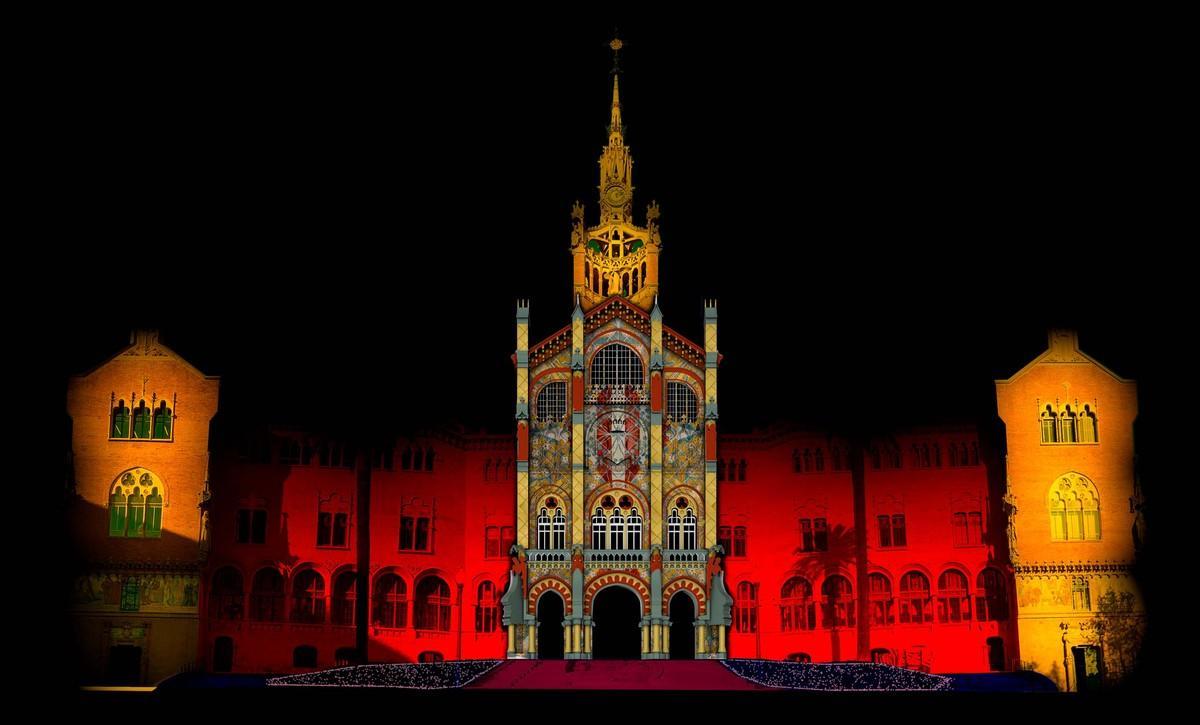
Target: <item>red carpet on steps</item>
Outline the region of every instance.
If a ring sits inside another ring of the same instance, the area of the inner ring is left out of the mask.
[[[766,689],[753,684],[732,673],[719,662],[710,660],[510,660],[500,665],[467,687],[485,689],[584,690],[698,690],[721,691]]]

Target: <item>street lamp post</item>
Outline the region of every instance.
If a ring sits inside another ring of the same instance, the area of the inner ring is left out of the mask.
[[[1060,622],[1059,627],[1062,632],[1061,638],[1063,650],[1064,691],[1070,691],[1070,682],[1069,661],[1067,647],[1067,640],[1070,627],[1069,623],[1065,622]]]

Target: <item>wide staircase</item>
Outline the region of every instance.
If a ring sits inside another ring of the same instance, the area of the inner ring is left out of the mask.
[[[561,690],[678,690],[731,691],[765,689],[734,674],[718,661],[708,660],[511,660],[505,662],[466,687],[488,689]]]

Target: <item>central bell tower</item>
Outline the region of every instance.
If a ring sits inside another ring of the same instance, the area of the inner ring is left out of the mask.
[[[509,658],[570,659],[613,658],[725,658],[732,600],[724,584],[723,549],[717,542],[717,309],[714,301],[704,303],[704,344],[694,343],[666,326],[658,301],[658,207],[650,203],[643,228],[632,219],[632,158],[625,144],[618,74],[615,61],[608,142],[599,158],[599,223],[587,227],[583,205],[576,201],[573,212],[574,304],[569,323],[544,340],[530,344],[528,303],[518,302],[516,317],[516,541],[503,608]],[[622,41],[610,43],[615,55]]]
[[[614,52],[612,99],[607,145],[603,148],[599,161],[599,220],[595,226],[586,226],[584,206],[577,201],[572,211],[571,249],[574,273],[574,290],[585,313],[614,295],[624,297],[644,311],[652,309],[658,290],[658,262],[661,246],[658,229],[659,207],[652,201],[646,210],[644,227],[634,224],[633,212],[632,155],[625,143],[619,89],[619,70],[616,60],[623,43],[615,38],[610,45]]]

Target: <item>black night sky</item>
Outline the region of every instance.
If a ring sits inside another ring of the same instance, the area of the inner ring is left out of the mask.
[[[222,376],[222,423],[252,419],[324,427],[369,420],[403,429],[433,419],[502,431],[511,428],[513,300],[529,297],[536,339],[567,323],[570,311],[569,208],[581,198],[594,224],[598,159],[609,112],[612,22],[579,23],[550,32],[506,16],[472,25],[429,26],[387,41],[284,25],[146,38],[120,34],[69,76],[60,186],[75,202],[59,221],[90,238],[65,272],[80,305],[62,312],[62,375],[86,369],[122,347],[132,325],[159,326],[164,341],[206,372]],[[736,431],[782,418],[833,426],[868,416],[883,426],[991,417],[994,378],[1007,376],[1043,350],[1048,325],[1077,325],[1084,349],[1117,372],[1143,381],[1144,413],[1153,412],[1150,316],[1164,291],[1140,284],[1161,263],[1151,251],[1155,90],[1144,78],[1147,57],[1084,31],[960,36],[892,33],[877,27],[778,27],[757,18],[623,25],[622,100],[634,161],[636,214],[653,198],[661,203],[664,246],[660,300],[668,325],[698,340],[704,297],[719,298],[723,428]]]
[[[514,301],[530,298],[534,340],[565,326],[572,311],[568,211],[578,198],[596,223],[598,154],[606,140],[614,17],[601,11],[548,29],[545,15],[479,15],[387,22],[304,16],[126,22],[109,16],[95,34],[81,18],[42,54],[54,78],[33,110],[47,138],[32,185],[58,201],[40,224],[54,284],[69,293],[39,310],[52,390],[122,349],[133,326],[158,327],[164,343],[222,382],[218,432],[266,422],[330,430],[412,430],[436,422],[500,432],[512,430]],[[840,20],[698,14],[665,22],[618,16],[626,139],[634,154],[635,212],[639,224],[650,199],[660,202],[663,241],[660,301],[667,325],[699,341],[704,298],[720,300],[721,429],[736,432],[784,419],[832,430],[961,421],[995,424],[994,379],[1012,374],[1045,349],[1048,326],[1077,326],[1084,351],[1141,386],[1137,442],[1152,519],[1155,470],[1166,474],[1164,352],[1178,288],[1167,280],[1177,237],[1165,219],[1182,197],[1162,169],[1178,164],[1173,48],[1130,19],[973,18]]]

